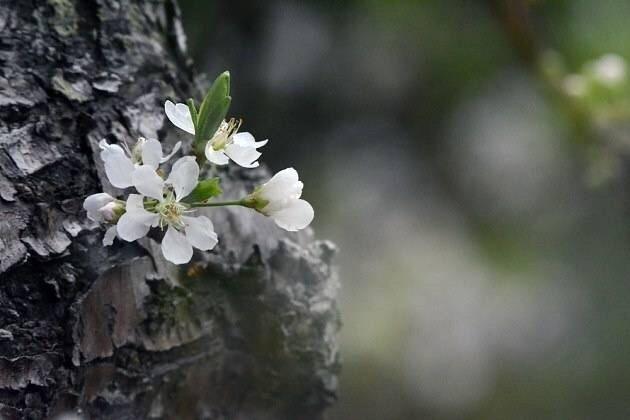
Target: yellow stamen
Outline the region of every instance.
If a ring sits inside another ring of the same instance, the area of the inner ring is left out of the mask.
[[[223,121],[217,131],[213,137],[210,141],[212,147],[215,151],[219,151],[224,149],[231,141],[233,135],[237,133],[242,123],[242,119],[231,118],[229,121]]]
[[[169,194],[165,201],[156,205],[155,209],[160,216],[159,224],[162,229],[166,226],[172,226],[178,229],[183,229],[185,226],[182,219],[183,214],[187,212],[188,208],[186,205],[175,201],[173,195]]]

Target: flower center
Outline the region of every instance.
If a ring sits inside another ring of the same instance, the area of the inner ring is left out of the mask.
[[[165,201],[157,204],[155,209],[160,216],[160,227],[163,228],[169,225],[179,229],[185,228],[182,218],[187,209],[187,205],[175,201],[172,197],[168,197]]]
[[[237,120],[232,117],[228,122],[224,121],[221,124],[219,128],[211,140],[213,150],[218,151],[223,150],[227,145],[231,143],[233,135],[237,133],[242,123],[241,119]]]

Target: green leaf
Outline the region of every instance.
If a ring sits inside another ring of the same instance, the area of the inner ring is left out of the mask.
[[[200,181],[194,190],[183,200],[189,203],[193,203],[202,202],[219,195],[223,192],[220,186],[220,180],[218,177],[207,179]]]
[[[218,76],[208,91],[200,107],[198,114],[198,129],[196,132],[196,143],[202,143],[205,147],[205,144],[216,131],[227,114],[231,102],[230,91],[230,75],[227,70]]]

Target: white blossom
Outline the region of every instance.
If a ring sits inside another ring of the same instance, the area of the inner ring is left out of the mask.
[[[241,122],[231,119],[229,122],[223,121],[214,136],[206,143],[205,150],[206,157],[209,161],[218,165],[224,165],[228,163],[230,159],[242,167],[249,168],[254,168],[260,166],[257,160],[262,154],[256,150],[264,145],[269,141],[267,140],[256,142],[254,136],[248,132],[238,133]]]
[[[231,119],[230,121],[222,121],[215,134],[208,141],[205,146],[205,154],[207,159],[211,162],[218,165],[227,165],[230,159],[242,167],[249,168],[254,168],[259,166],[258,159],[262,154],[256,150],[265,145],[269,140],[257,142],[252,134],[247,132],[237,133],[241,124],[240,120]],[[188,105],[181,103],[176,104],[167,99],[164,105],[165,112],[169,120],[177,127],[191,134],[195,134],[195,128],[191,114]]]
[[[164,231],[161,247],[164,257],[174,264],[184,264],[191,260],[194,248],[206,251],[215,247],[218,241],[213,224],[207,217],[192,215],[196,208],[236,205],[249,207],[273,219],[278,226],[289,231],[295,231],[306,228],[314,218],[313,206],[301,198],[303,184],[294,168],[283,169],[245,198],[228,201],[208,201],[222,192],[215,178],[199,181],[200,169],[196,159],[204,156],[186,156],[176,160],[167,178],[158,166],[171,158],[180,148],[181,142],[177,143],[169,155],[164,156],[159,140],[139,138],[133,149],[124,144],[110,144],[104,139],[99,144],[106,174],[112,186],[123,189],[134,186],[135,190],[122,201],[106,193],[93,194],[85,199],[84,207],[90,220],[109,225],[103,238],[103,245],[111,245],[115,237],[130,242],[143,238],[154,228],[158,227]],[[214,134],[215,125],[229,107],[229,73],[225,72],[218,77],[211,91],[212,108],[207,108],[202,103],[203,115],[197,116],[194,107],[168,100],[163,104],[166,117],[178,128],[196,137],[193,149],[197,155],[202,147],[208,161],[218,165],[227,165],[230,160],[245,168],[258,168],[261,154],[258,149],[267,144],[268,140],[258,141],[248,132],[239,132],[241,120],[222,120]]]
[[[164,163],[168,160],[178,151],[181,146],[181,142],[177,143],[169,155],[163,156],[162,147],[160,142],[154,139],[147,139],[140,137],[132,150],[124,149],[120,146],[115,144],[110,146],[104,138],[99,144],[101,150],[101,157],[104,163],[106,174],[111,184],[118,188],[126,188],[133,185],[132,175],[137,168],[142,165],[147,165],[157,170],[160,163]]]
[[[608,86],[615,86],[626,81],[626,62],[622,57],[616,54],[606,54],[593,62],[591,65],[594,77],[601,83]]]
[[[193,253],[193,246],[202,250],[210,250],[217,244],[217,238],[212,222],[204,216],[192,217],[186,215],[191,212],[188,205],[180,201],[192,192],[198,182],[199,168],[193,156],[185,156],[176,161],[168,178],[164,181],[151,165],[141,165],[133,172],[132,179],[133,184],[140,194],[130,194],[127,200],[125,213],[117,223],[117,232],[119,237],[127,241],[132,241],[142,238],[149,232],[150,228],[158,226],[167,229],[161,245],[163,254],[166,259],[176,264],[181,264],[189,262]],[[152,199],[148,210],[145,206],[145,197]]]
[[[254,203],[254,208],[260,212],[272,218],[279,227],[289,231],[296,231],[305,228],[310,224],[314,217],[314,211],[311,205],[307,201],[300,199],[302,192],[303,184],[299,179],[297,171],[292,168],[287,168],[277,173],[266,183],[256,189],[247,200]]]

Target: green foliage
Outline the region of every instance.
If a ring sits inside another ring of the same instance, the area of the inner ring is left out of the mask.
[[[184,201],[191,203],[195,203],[202,202],[214,197],[219,196],[223,192],[220,186],[220,179],[217,177],[214,178],[206,179],[199,182],[195,189],[191,193]]]

